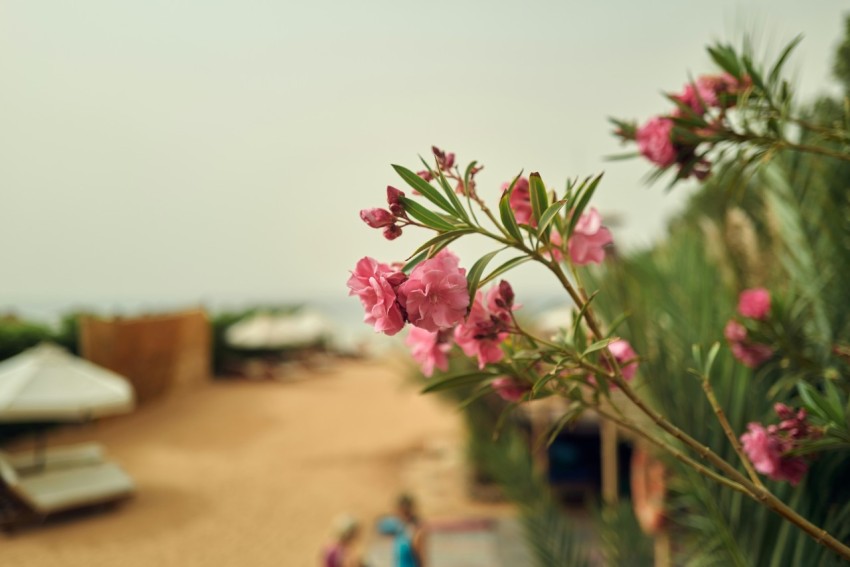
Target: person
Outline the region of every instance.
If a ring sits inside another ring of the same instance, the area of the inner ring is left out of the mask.
[[[334,525],[334,540],[324,548],[322,555],[322,567],[358,567],[362,564],[356,559],[352,550],[354,544],[360,533],[360,526],[358,520],[352,516],[347,514],[343,514],[336,518]]]
[[[415,500],[408,494],[401,494],[397,500],[397,511],[399,515],[400,523],[394,534],[394,567],[425,567],[426,563],[425,550],[425,531],[416,511]]]

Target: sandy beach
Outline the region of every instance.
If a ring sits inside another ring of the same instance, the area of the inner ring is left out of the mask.
[[[0,564],[31,567],[52,566],[192,566],[196,565],[315,566],[335,515],[345,511],[359,516],[367,526],[364,544],[368,544],[373,520],[390,510],[396,493],[408,489],[418,497],[424,518],[439,521],[507,514],[506,506],[475,503],[467,497],[461,417],[455,409],[437,397],[420,395],[405,365],[399,362],[338,362],[321,371],[296,370],[284,381],[219,380],[173,394],[144,406],[131,415],[60,431],[49,436],[51,446],[87,440],[105,444],[110,457],[122,465],[138,484],[137,497],[112,510],[64,518],[0,537]]]

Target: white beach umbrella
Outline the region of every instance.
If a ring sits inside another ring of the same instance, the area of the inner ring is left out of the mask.
[[[134,395],[132,387],[126,379],[115,373],[69,353],[57,345],[41,344],[0,363],[0,423],[55,422],[83,421],[94,418],[129,412],[134,408]]]
[[[278,314],[260,313],[236,323],[228,329],[225,336],[228,344],[233,347],[248,349],[266,349],[295,348],[309,346],[317,343],[332,332],[332,326],[322,315],[311,311],[305,310],[292,314]]]

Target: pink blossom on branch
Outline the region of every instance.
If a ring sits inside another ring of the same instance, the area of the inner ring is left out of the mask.
[[[640,153],[656,164],[662,167],[668,167],[676,162],[677,153],[672,140],[673,121],[669,118],[653,117],[636,131],[636,139]]]
[[[806,473],[808,466],[802,458],[784,455],[793,447],[790,442],[778,435],[776,431],[755,422],[748,424],[748,432],[741,436],[742,447],[756,470],[774,480],[784,480],[796,485]]]
[[[467,356],[477,357],[479,368],[483,369],[488,363],[493,363],[502,360],[504,354],[500,346],[509,335],[506,330],[505,312],[510,320],[509,308],[502,308],[497,306],[497,299],[501,293],[499,287],[494,287],[488,292],[486,300],[480,291],[477,293],[468,317],[455,328],[454,336],[456,342]]]
[[[364,209],[360,211],[360,217],[366,224],[372,228],[382,228],[391,225],[395,223],[395,216],[390,211],[379,208],[373,208],[369,209]]]
[[[601,217],[595,208],[591,208],[588,212],[582,214],[575,226],[574,231],[568,242],[568,248],[571,260],[574,264],[583,265],[590,263],[600,263],[604,260],[605,254],[604,247],[613,242],[613,238],[609,230],[601,224]]]
[[[393,335],[397,333],[404,327],[405,319],[397,298],[396,288],[405,278],[404,274],[394,271],[389,265],[381,263],[369,257],[364,257],[358,262],[347,283],[350,291],[348,295],[357,295],[365,310],[364,322],[374,326],[376,332],[382,332],[388,335]]]
[[[621,373],[623,378],[628,381],[633,378],[638,368],[637,354],[632,347],[629,342],[623,339],[618,339],[609,344],[608,348],[620,367]]]
[[[511,402],[518,402],[522,400],[526,393],[531,390],[530,385],[510,377],[500,377],[495,379],[491,382],[491,386],[497,395],[506,401]]]
[[[516,180],[509,201],[509,203],[518,224],[527,224],[536,225],[536,221],[534,221],[530,195],[529,181],[526,177],[521,177]],[[507,191],[510,187],[510,182],[505,182],[502,186],[503,193]]]
[[[410,348],[412,357],[419,363],[423,374],[427,377],[433,376],[435,367],[443,371],[448,370],[448,354],[451,349],[450,334],[446,331],[432,332],[412,325],[405,342]]]
[[[733,319],[728,321],[724,329],[724,335],[729,343],[733,356],[741,363],[750,368],[755,368],[761,365],[772,357],[774,350],[768,345],[753,342],[748,339],[748,333],[746,328],[738,322]]]
[[[452,328],[465,317],[469,303],[469,297],[464,269],[459,267],[459,259],[452,253],[444,249],[432,258],[422,262],[415,267],[408,278],[398,289],[399,302],[406,311],[409,320],[413,325],[432,332]]]
[[[771,303],[771,297],[769,291],[764,288],[755,288],[742,291],[739,296],[738,311],[742,316],[754,319],[761,320],[765,319],[770,311]]]

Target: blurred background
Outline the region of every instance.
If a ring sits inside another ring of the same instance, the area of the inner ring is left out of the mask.
[[[746,2],[726,0],[699,7],[682,2],[431,2],[426,4],[368,0],[361,2],[67,2],[3,2],[0,8],[0,72],[5,79],[0,94],[0,184],[4,195],[0,216],[0,309],[49,319],[68,307],[127,313],[202,303],[214,307],[266,302],[319,302],[333,304],[327,311],[356,318],[360,306],[345,297],[347,272],[365,254],[387,261],[407,258],[415,236],[387,242],[357,218],[359,209],[383,205],[386,184],[401,184],[389,164],[396,163],[415,169],[432,144],[456,153],[461,163],[477,160],[486,166],[479,176],[482,195],[496,197],[502,183],[521,171],[540,171],[548,184],[560,188],[568,177],[607,171],[595,205],[613,222],[618,247],[646,246],[663,233],[663,219],[682,204],[687,187],[668,194],[640,184],[648,166],[639,161],[607,162],[604,157],[624,151],[610,132],[607,116],[646,118],[666,107],[660,92],[678,90],[687,79],[710,68],[703,46],[714,39],[738,41],[746,33],[762,51],[773,53],[799,33],[805,38],[789,68],[806,96],[823,89],[829,75],[830,55],[840,36],[842,2],[834,0],[805,5],[791,0]],[[547,293],[553,289],[532,271],[515,276],[519,295]],[[458,249],[469,264],[478,249]]]

